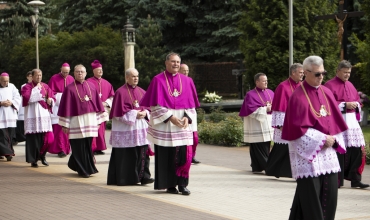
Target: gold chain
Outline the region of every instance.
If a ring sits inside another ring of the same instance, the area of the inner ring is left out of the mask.
[[[101,78],[100,80],[94,77],[98,82],[99,88],[99,95],[103,94],[102,93],[101,84]],[[101,97],[100,96],[100,98],[101,98]]]
[[[133,100],[133,99],[131,95],[129,87],[128,88],[127,84],[126,82],[126,87],[128,91],[130,98],[135,108],[135,103],[139,100]],[[141,92],[141,94],[140,101],[143,95]]]
[[[77,86],[75,82],[75,81],[74,79],[74,83],[77,93],[78,96],[82,103],[83,102],[87,101],[89,101],[81,98],[77,88]],[[86,83],[87,85],[90,93],[90,97],[88,97],[90,101],[91,99],[92,101],[92,94],[89,86],[87,82]],[[82,89],[83,87],[83,83],[86,81],[84,81],[80,84],[82,84]]]
[[[264,101],[260,95],[257,89],[255,88],[256,91],[263,104],[266,105],[266,103],[268,103],[268,101],[264,102]],[[270,102],[269,103],[272,104],[272,100],[270,96],[270,95],[266,89],[266,91],[270,99]]]
[[[309,103],[311,111],[313,112],[316,117],[322,117],[321,113],[318,112],[314,109],[309,97],[308,96],[308,95],[304,87],[304,85],[301,86]],[[328,115],[331,115],[330,105],[329,104],[326,96],[323,90],[320,85],[320,87],[319,87],[322,92],[325,99],[328,107],[329,109],[329,111],[327,111],[324,105],[321,105],[321,109],[325,111]]]
[[[169,82],[165,73],[166,72],[163,72],[164,76],[165,76],[168,89],[168,91],[170,95],[170,96],[174,96],[176,97],[180,95],[181,95],[182,91],[182,83],[181,78],[179,73],[178,76],[180,83],[180,91],[177,91],[175,87],[174,90],[174,92],[172,92],[170,87]],[[174,95],[174,93],[177,93],[177,95]]]

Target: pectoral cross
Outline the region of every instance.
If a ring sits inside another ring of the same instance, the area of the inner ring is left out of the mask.
[[[360,11],[352,12],[347,12],[347,0],[340,0],[339,3],[339,9],[338,13],[334,14],[318,16],[315,17],[315,20],[324,20],[335,19],[335,20],[338,24],[338,31],[337,35],[339,43],[341,47],[340,52],[340,59],[343,60],[348,60],[347,47],[348,36],[347,35],[347,19],[351,17],[359,17],[364,16],[365,13]]]

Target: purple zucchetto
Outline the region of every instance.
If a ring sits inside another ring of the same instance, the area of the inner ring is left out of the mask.
[[[9,78],[9,74],[5,72],[4,72],[0,74],[0,76],[8,76]]]
[[[63,63],[62,66],[63,67],[69,67],[71,66],[67,63]]]
[[[91,63],[91,66],[93,70],[97,68],[101,68],[102,67],[101,63],[97,60],[93,60],[95,61]]]

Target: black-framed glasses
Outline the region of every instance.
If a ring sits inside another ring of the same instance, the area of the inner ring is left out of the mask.
[[[326,76],[327,75],[327,71],[325,70],[322,72],[318,72],[314,73],[315,77],[319,77],[321,75]],[[308,70],[307,71],[312,73],[312,71]]]

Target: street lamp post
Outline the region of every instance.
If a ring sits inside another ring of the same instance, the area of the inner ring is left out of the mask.
[[[124,44],[125,62],[125,70],[129,68],[135,68],[134,48],[135,44],[135,29],[129,19],[127,19],[127,23],[126,24],[122,30]]]
[[[41,1],[32,1],[27,4],[33,6],[34,8],[35,15],[30,16],[30,19],[33,26],[35,30],[36,36],[36,68],[39,69],[39,56],[38,39],[38,30],[39,20],[38,16],[39,12],[39,6],[41,6],[45,5],[45,3]]]

